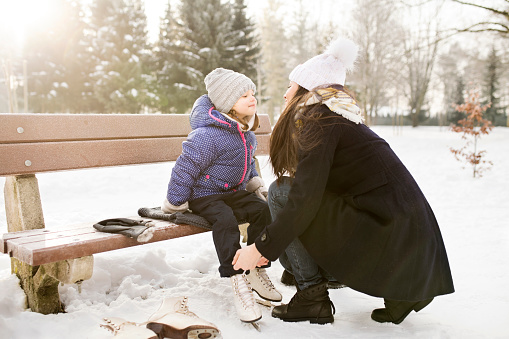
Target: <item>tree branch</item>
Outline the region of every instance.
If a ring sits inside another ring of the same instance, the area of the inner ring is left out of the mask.
[[[463,1],[459,0],[452,0],[452,1],[460,4],[467,5],[484,9],[500,15],[502,15],[506,17],[509,17],[509,12],[507,11],[503,11],[488,7],[473,3]],[[506,2],[509,2],[509,1],[506,0]]]
[[[482,22],[471,25],[470,27],[469,27],[457,30],[459,32],[484,32],[489,31],[502,33],[507,34],[509,34],[509,26],[501,23],[489,22]],[[489,25],[500,26],[500,28],[489,28],[491,27],[475,29],[477,27],[482,26],[484,25]]]

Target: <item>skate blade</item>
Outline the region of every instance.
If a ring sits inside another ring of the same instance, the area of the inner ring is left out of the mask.
[[[256,322],[251,322],[253,323],[249,323],[259,332],[261,332],[261,330],[260,325]]]
[[[187,339],[210,339],[215,338],[219,335],[219,331],[214,329],[196,329],[198,330],[193,330],[188,332],[187,335]]]
[[[268,300],[256,299],[256,302],[261,305],[269,308],[275,307],[276,305],[269,301]]]

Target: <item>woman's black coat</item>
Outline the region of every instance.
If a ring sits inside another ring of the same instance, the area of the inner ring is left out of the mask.
[[[397,300],[416,301],[454,292],[453,284],[447,256],[440,230],[433,212],[419,187],[409,172],[386,142],[363,124],[355,124],[332,112],[322,104],[324,115],[335,116],[333,125],[330,118],[323,120],[323,142],[310,152],[301,156],[287,204],[272,224],[268,225],[255,242],[257,248],[263,256],[270,260],[276,260],[294,238],[298,236],[310,254],[320,266],[349,287],[369,295]]]

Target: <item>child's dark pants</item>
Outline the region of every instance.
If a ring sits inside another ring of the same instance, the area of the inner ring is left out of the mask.
[[[253,194],[243,190],[225,194],[217,194],[196,199],[190,202],[190,208],[194,213],[198,214],[208,220],[212,225],[212,233],[213,239],[220,264],[219,270],[221,277],[229,277],[243,272],[243,270],[234,270],[232,263],[234,257],[237,250],[241,248],[240,241],[239,221],[246,222],[250,224],[247,230],[248,236],[247,245],[252,244],[265,227],[272,222],[269,208],[267,203]]]

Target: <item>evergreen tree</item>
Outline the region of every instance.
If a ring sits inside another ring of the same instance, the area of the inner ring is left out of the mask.
[[[185,63],[185,58],[184,54],[180,53],[181,47],[179,46],[183,39],[183,33],[184,29],[181,23],[177,21],[168,0],[168,3],[164,18],[162,18],[160,26],[159,38],[155,48],[155,64],[157,79],[158,100],[157,105],[158,110],[165,113],[182,113],[189,109],[190,102],[195,99],[194,92],[190,86],[182,85],[190,82]]]
[[[29,103],[29,110],[36,112],[72,112],[77,111],[76,106],[79,101],[82,92],[80,75],[78,71],[80,67],[80,61],[79,52],[81,48],[80,43],[83,36],[83,19],[77,1],[63,0],[57,0],[56,4],[51,8],[53,12],[36,25],[27,27],[28,32],[24,47],[23,54],[28,66],[28,86],[30,94]]]
[[[168,7],[164,18],[161,23],[159,38],[155,52],[157,81],[158,87],[159,109],[163,112],[174,112],[183,113],[189,110],[196,99],[205,92],[204,77],[217,67],[229,68],[247,75],[255,81],[257,80],[257,58],[259,54],[254,25],[246,16],[246,6],[243,0],[236,0],[234,4],[229,2],[223,3],[219,0],[184,0],[180,3],[178,17],[168,3]]]
[[[464,103],[465,89],[465,84],[463,80],[463,76],[458,75],[456,79],[456,83],[455,90],[453,93],[453,100],[454,106],[451,105],[448,111],[449,121],[454,124],[458,124],[458,122],[466,117],[465,112],[455,109]]]
[[[486,119],[490,121],[496,125],[499,118],[502,114],[499,105],[499,99],[498,95],[499,87],[500,68],[501,64],[500,59],[494,46],[493,46],[490,53],[488,57],[485,75],[484,78],[483,94],[484,98],[483,103],[485,105],[491,103],[491,105],[486,110],[485,115]]]
[[[153,96],[148,87],[148,52],[146,18],[141,0],[96,0],[91,8],[92,12],[91,25],[93,57],[96,65],[96,70],[94,74],[94,93],[103,106],[105,113],[117,112],[122,113],[138,113],[150,101]]]
[[[257,36],[255,30],[255,25],[246,15],[246,10],[247,6],[244,0],[235,0],[233,7],[233,18],[232,29],[234,36],[238,36],[233,49],[233,60],[237,62],[233,65],[233,70],[237,71],[246,75],[256,83],[258,76],[258,61],[260,53],[260,48]]]
[[[220,0],[183,0],[180,7],[181,28],[183,26],[183,33],[176,53],[182,56],[182,63],[186,68],[186,76],[182,78],[182,82],[175,84],[179,89],[176,99],[180,101],[182,105],[190,109],[195,99],[206,92],[203,80],[206,75],[217,67],[234,69],[235,63],[233,50],[236,42],[235,35],[231,29],[231,23],[232,11],[229,3],[222,4]]]
[[[11,107],[16,94],[13,93],[12,82],[8,80],[9,77],[14,76],[19,79],[23,74],[23,67],[22,63],[23,57],[16,36],[12,31],[12,27],[9,22],[0,19],[0,41],[2,42],[0,45],[0,112],[10,112]]]
[[[97,104],[97,100],[93,94],[92,80],[91,75],[94,70],[94,65],[91,61],[87,47],[85,34],[86,24],[86,17],[79,1],[74,1],[72,5],[68,8],[71,20],[62,30],[72,31],[72,35],[68,39],[65,56],[62,62],[65,71],[64,80],[59,89],[57,99],[63,107],[62,111],[74,113],[85,112],[93,112]]]

